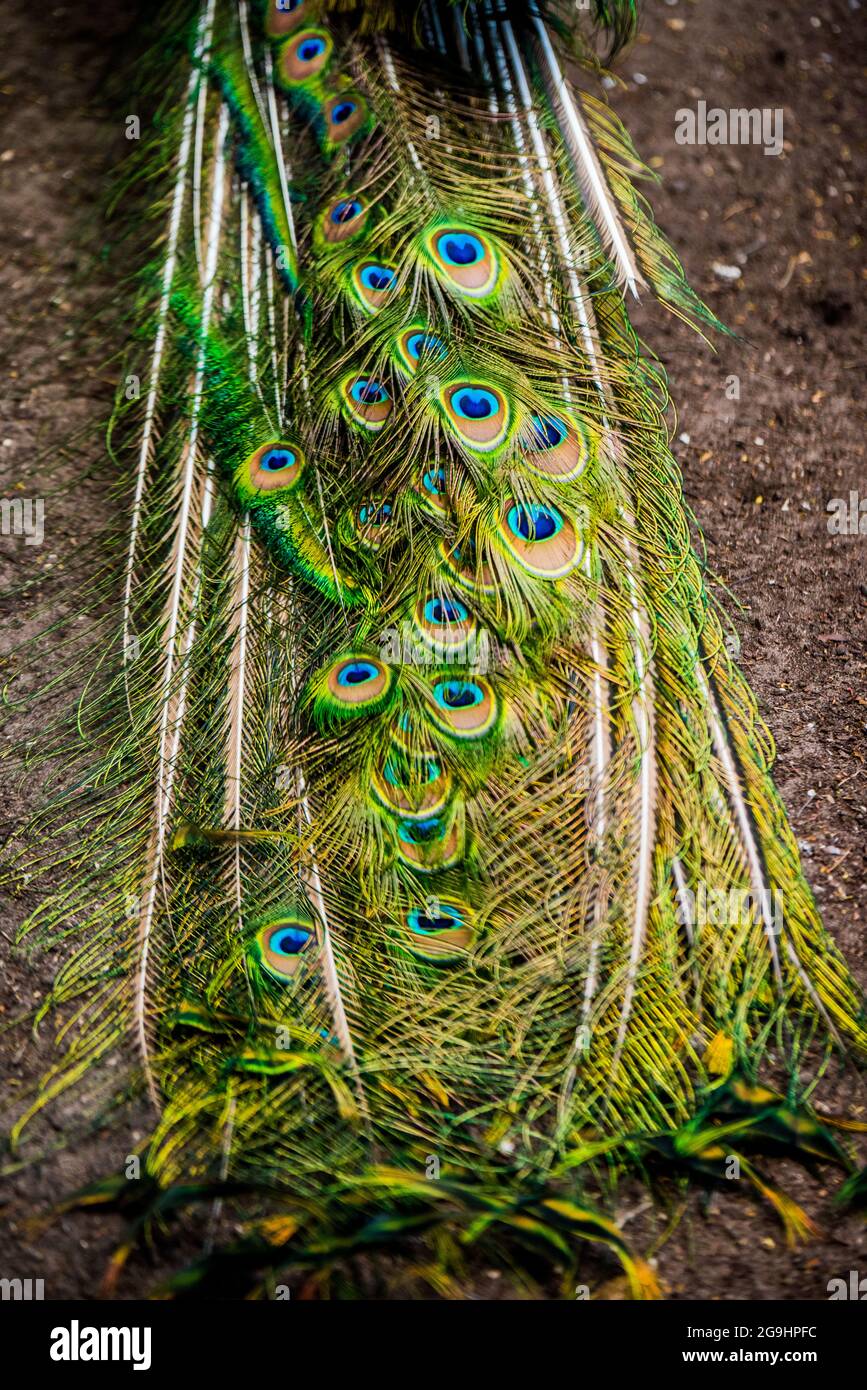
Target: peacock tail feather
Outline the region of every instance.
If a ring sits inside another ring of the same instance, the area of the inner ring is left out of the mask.
[[[158,227],[140,288],[134,364],[143,393],[118,402],[110,435],[127,529],[103,580],[121,599],[92,621],[99,647],[65,739],[66,778],[27,830],[27,874],[63,882],[44,895],[23,930],[40,949],[72,940],[43,1011],[62,1015],[58,1058],[12,1134],[22,1146],[35,1113],[76,1082],[104,1109],[119,1089],[111,1058],[141,1080],[154,1116],[146,1148],[148,1202],[182,1191],[259,1202],[256,1238],[217,1255],[233,1271],[283,1262],[313,1265],[330,1251],[449,1228],[547,1245],[558,1260],[583,1237],[601,1241],[621,1259],[640,1296],[654,1280],[588,1194],[601,1174],[662,1161],[712,1177],[745,1135],[841,1157],[802,1104],[830,1057],[859,1058],[867,1046],[860,994],[820,921],[770,770],[773,746],[725,643],[725,627],[692,544],[678,468],[668,449],[666,381],[629,324],[629,299],[647,293],[700,327],[719,326],[693,293],[634,182],[645,173],[624,128],[588,86],[600,70],[594,31],[574,32],[571,6],[507,0],[409,6],[348,0],[197,0],[167,10],[157,64],[165,97],[145,176]],[[635,28],[635,5],[598,1],[595,17],[613,52]],[[807,1219],[751,1167],[795,1235]],[[40,696],[37,666],[20,677],[21,700]],[[117,1200],[124,1184],[103,1186],[88,1201]],[[785,1095],[758,1084],[775,1070]]]

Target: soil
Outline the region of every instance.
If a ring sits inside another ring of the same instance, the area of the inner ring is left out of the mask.
[[[678,416],[672,427],[688,500],[705,535],[710,565],[735,602],[741,661],[777,741],[776,777],[804,854],[806,870],[826,920],[862,984],[867,982],[867,534],[831,533],[829,504],[857,492],[867,510],[863,383],[867,344],[863,203],[865,78],[862,13],[856,0],[647,0],[641,35],[615,67],[624,85],[611,96],[643,155],[664,181],[651,195],[654,209],[699,293],[740,336],[706,346],[671,316],[641,307],[635,321],[667,367]],[[97,323],[88,324],[88,305],[113,289],[102,260],[91,255],[108,237],[98,209],[107,173],[127,152],[116,103],[105,97],[131,11],[105,0],[51,10],[51,43],[25,0],[6,0],[2,21],[0,175],[2,205],[0,452],[5,497],[27,488],[28,456],[55,439],[60,450],[75,429],[92,426],[91,443],[70,454],[62,518],[52,517],[49,545],[37,548],[3,537],[3,583],[26,567],[62,565],[64,550],[105,522],[105,491],[82,477],[82,452],[93,451],[114,389]],[[799,1249],[788,1249],[774,1215],[744,1194],[689,1199],[683,1219],[657,1255],[657,1273],[671,1299],[825,1299],[829,1279],[867,1268],[867,1227],[856,1217],[841,1218],[832,1203],[833,1174],[824,1186],[777,1165],[777,1177],[808,1209],[823,1233]],[[0,1273],[45,1278],[47,1297],[94,1298],[118,1229],[114,1221],[67,1217],[41,1233],[28,1224],[27,1213],[105,1170],[104,1139],[95,1134],[47,1163],[18,1170],[6,1182],[6,1219],[0,1234]],[[782,108],[785,144],[777,158],[757,146],[677,144],[678,111],[702,100],[711,108]],[[2,1017],[11,1021],[34,1010],[53,973],[50,961],[24,962],[9,949],[20,911],[14,903],[1,922],[6,963],[0,986]],[[3,1072],[12,1088],[31,1082],[44,1068],[51,1040],[13,1029],[0,1033]],[[659,1233],[639,1194],[625,1194],[621,1216],[639,1246]],[[153,1284],[155,1268],[143,1262],[129,1268],[118,1293],[138,1297]],[[505,1284],[490,1270],[467,1291],[473,1298],[503,1297]],[[826,1093],[835,1107],[864,1112],[839,1078]],[[5,816],[14,823],[32,796],[26,785],[11,792]],[[595,1293],[622,1297],[617,1280]]]

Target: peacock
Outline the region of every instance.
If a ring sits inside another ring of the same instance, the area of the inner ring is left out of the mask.
[[[702,333],[725,330],[694,293],[640,190],[647,173],[599,78],[638,25],[635,0],[422,0],[173,0],[162,7],[149,69],[158,114],[120,200],[146,228],[147,252],[132,290],[134,327],[106,442],[119,522],[71,620],[89,618],[68,673],[77,698],[43,753],[64,763],[18,851],[36,902],[21,932],[32,949],[64,948],[41,1018],[59,1016],[56,1058],[11,1131],[14,1150],[25,1155],[37,1114],[77,1086],[102,1125],[137,1095],[149,1117],[133,1169],[119,1152],[108,1176],[69,1201],[126,1213],[132,1233],[114,1262],[114,1279],[138,1236],[198,1205],[210,1216],[203,1255],[170,1282],[173,1294],[268,1289],[283,1270],[323,1278],[352,1253],[398,1247],[441,1293],[472,1247],[527,1270],[571,1268],[588,1240],[620,1264],[636,1298],[659,1293],[652,1268],[612,1219],[612,1199],[623,1176],[718,1182],[732,1156],[797,1238],[811,1221],[754,1163],[765,1152],[853,1165],[850,1151],[807,1103],[825,1072],[863,1057],[867,1044],[861,995],[818,916],[770,770],[773,745],[729,650],[727,620],[711,592],[668,438],[666,377],[629,322],[638,297],[655,298]],[[45,694],[37,660],[22,663],[14,697],[33,719]]]

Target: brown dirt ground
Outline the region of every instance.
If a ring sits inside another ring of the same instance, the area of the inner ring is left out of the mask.
[[[616,67],[626,86],[612,97],[643,153],[664,180],[653,206],[701,295],[742,337],[707,349],[672,318],[640,309],[635,321],[667,366],[679,415],[674,430],[688,498],[707,539],[710,563],[740,606],[741,660],[778,744],[777,780],[804,852],[807,872],[829,925],[862,983],[867,983],[864,888],[867,877],[867,536],[831,536],[826,504],[857,489],[867,499],[862,393],[865,357],[863,181],[865,87],[863,19],[845,0],[647,0],[641,37]],[[92,423],[95,439],[115,384],[98,364],[104,349],[87,307],[112,285],[88,254],[107,237],[98,208],[107,170],[126,153],[117,112],[104,96],[128,14],[108,0],[51,10],[50,41],[25,0],[5,0],[0,58],[0,195],[7,213],[3,230],[0,452],[5,497],[28,485],[26,461],[38,443],[69,440],[70,428]],[[786,1171],[789,1190],[804,1201],[824,1235],[796,1251],[788,1250],[773,1216],[743,1195],[690,1200],[685,1217],[658,1255],[658,1271],[670,1298],[824,1299],[828,1279],[867,1266],[867,1228],[835,1213],[828,1188]],[[0,1273],[46,1278],[49,1297],[94,1297],[117,1229],[111,1221],[63,1220],[41,1236],[26,1227],[27,1210],[106,1170],[106,1138],[95,1134],[53,1162],[16,1173],[6,1184],[6,1221],[0,1233]],[[765,157],[760,147],[683,147],[674,141],[676,111],[702,98],[712,107],[783,107],[786,145],[781,158]],[[62,566],[64,550],[106,520],[103,491],[80,477],[80,455],[68,468],[69,492],[42,549],[3,540],[3,583],[22,566]],[[32,1009],[49,982],[53,966],[9,957],[1,983],[3,1016],[10,1020]],[[0,1034],[4,1076],[12,1089],[40,1074],[49,1046],[17,1031]],[[639,1246],[656,1231],[638,1193],[622,1212]],[[139,1264],[124,1279],[121,1296],[140,1295],[153,1281],[155,1269]],[[472,1297],[502,1297],[503,1284],[492,1271],[474,1283]],[[9,946],[20,910],[14,905],[2,922],[2,940]],[[27,788],[11,794],[10,822],[27,806]],[[734,284],[717,278],[714,262],[742,269]],[[740,378],[740,400],[728,400],[725,387],[733,374]],[[831,1092],[835,1104],[854,1104],[840,1082]]]

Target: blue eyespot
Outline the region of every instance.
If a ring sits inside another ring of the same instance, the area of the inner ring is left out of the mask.
[[[480,239],[473,234],[456,232],[447,232],[440,235],[437,241],[438,252],[446,264],[458,267],[465,267],[475,264],[484,258],[485,249]]]
[[[378,667],[371,662],[363,661],[352,661],[345,664],[339,671],[337,675],[338,684],[343,687],[355,688],[372,680],[378,679],[381,673]]]
[[[425,820],[406,822],[401,822],[397,831],[402,842],[413,844],[428,844],[442,838],[445,830],[442,821],[436,817]]]
[[[489,418],[500,410],[500,403],[494,393],[482,388],[465,388],[455,394],[451,401],[457,415],[462,418],[475,421]]]
[[[295,455],[290,449],[275,449],[267,452],[260,461],[260,468],[267,471],[277,472],[293,466],[297,460]]]
[[[303,2],[303,0],[276,0],[276,8],[278,12],[285,13],[293,13]]]
[[[445,472],[443,468],[426,471],[423,477],[423,485],[427,491],[436,495],[442,494],[445,489]]]
[[[292,956],[298,955],[305,947],[312,937],[310,932],[298,927],[287,927],[274,933],[268,944],[270,950],[281,955]]]
[[[330,118],[333,125],[338,125],[345,123],[357,109],[356,103],[350,100],[346,100],[338,103],[332,110]]]
[[[374,265],[366,265],[361,272],[360,277],[362,285],[367,289],[373,291],[385,291],[392,286],[396,278],[396,272],[389,267]]]
[[[528,505],[518,505],[511,508],[508,513],[507,524],[514,535],[527,542],[533,543],[547,540],[554,536],[562,529],[563,519],[555,508],[533,503]]]
[[[464,622],[468,616],[468,610],[458,599],[433,598],[425,604],[424,615],[426,621],[435,625],[442,626]]]
[[[362,505],[359,510],[359,522],[363,525],[379,526],[384,524],[390,519],[392,512],[392,507],[390,503],[384,503],[379,505]]]
[[[563,421],[554,417],[545,417],[533,415],[529,443],[532,448],[539,451],[547,450],[555,447],[560,444],[567,434],[567,426]]]
[[[303,63],[312,62],[324,52],[326,47],[325,41],[319,37],[314,37],[304,41],[299,47],[298,52],[298,56]]]
[[[361,202],[357,199],[345,199],[339,201],[332,209],[330,215],[331,221],[337,224],[343,224],[352,220],[360,214],[363,209]]]
[[[418,908],[412,909],[407,916],[407,923],[411,931],[424,935],[434,935],[463,925],[463,916],[457,909],[450,906],[441,905],[441,909],[436,915],[430,914]]]
[[[406,342],[406,349],[408,353],[417,362],[425,352],[440,358],[445,357],[446,353],[445,345],[440,338],[433,334],[422,331],[418,331],[410,335]]]
[[[447,710],[472,708],[480,704],[485,698],[484,691],[476,683],[467,681],[448,681],[437,683],[434,688],[434,698],[439,705]]]
[[[368,405],[381,404],[389,399],[388,391],[381,383],[373,379],[359,378],[353,385],[350,393],[353,400],[359,404]]]

